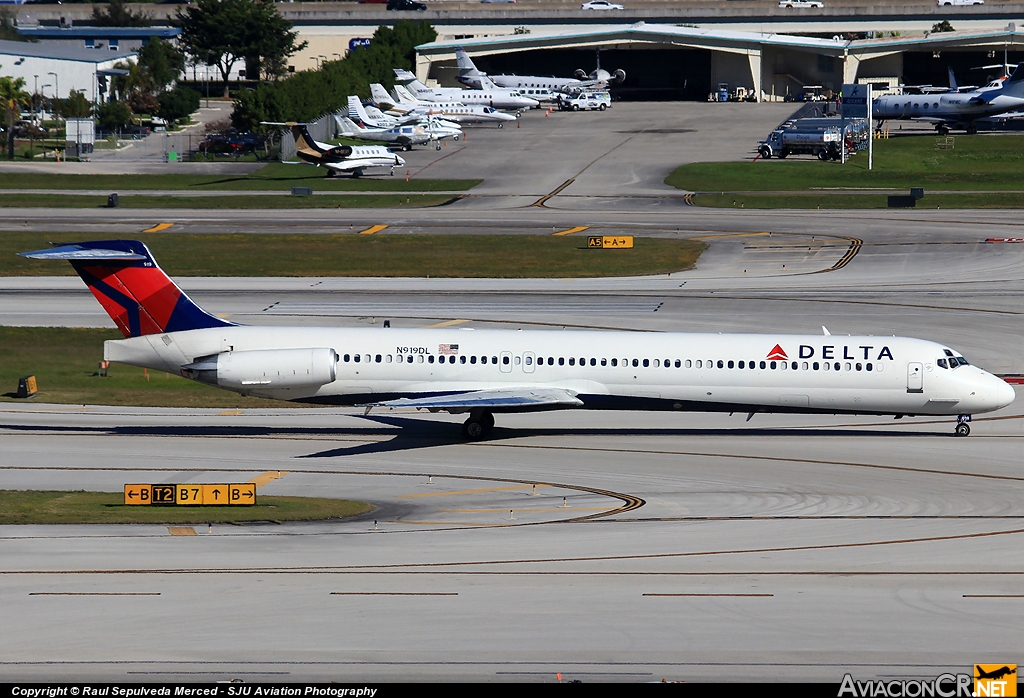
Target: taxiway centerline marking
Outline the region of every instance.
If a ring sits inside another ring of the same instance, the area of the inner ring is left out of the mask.
[[[452,491],[421,493],[399,495],[399,498],[415,498],[444,496],[468,494],[489,492],[515,490],[532,488],[534,485],[517,485],[514,486],[487,488]],[[545,487],[551,485],[538,484],[537,487]]]
[[[169,222],[163,222],[159,223],[152,227],[141,231],[144,233],[154,233],[163,231],[173,227],[174,224]]]
[[[257,488],[261,487],[271,482],[284,476],[289,471],[266,471],[247,482],[255,484]]]
[[[566,230],[554,233],[552,236],[565,236],[581,232],[588,230],[590,226],[577,226]]]
[[[359,233],[361,235],[369,235],[377,233],[382,231],[389,226],[382,224],[378,224],[364,230]]]

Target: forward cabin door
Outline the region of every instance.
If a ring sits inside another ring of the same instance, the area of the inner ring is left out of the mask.
[[[911,362],[908,364],[907,387],[907,393],[923,393],[923,365],[919,362]]]

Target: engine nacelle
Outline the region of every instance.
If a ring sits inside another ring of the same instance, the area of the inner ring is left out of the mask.
[[[613,78],[615,82],[620,83],[624,82],[626,78],[626,72],[622,69],[618,69],[613,73]]]
[[[583,80],[588,78],[588,74],[585,70],[581,69],[577,69],[574,74],[577,80]]]
[[[181,376],[229,389],[241,391],[260,391],[276,389],[314,389],[334,381],[336,377],[337,354],[332,348],[300,348],[268,350],[232,351],[198,358],[192,363],[181,368]]]

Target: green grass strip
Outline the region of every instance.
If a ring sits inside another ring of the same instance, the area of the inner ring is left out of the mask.
[[[452,195],[407,193],[409,194],[366,194],[362,195],[272,196],[181,196],[119,195],[119,204],[121,208],[143,209],[263,209],[353,208],[409,208],[437,206],[452,200]],[[44,194],[17,194],[3,194],[0,198],[0,207],[8,208],[27,207],[68,208],[105,208],[107,201],[107,196]]]
[[[318,191],[344,192],[349,191],[421,192],[442,191],[465,191],[481,183],[481,179],[412,179],[406,183],[405,175],[409,168],[396,168],[395,176],[388,176],[385,170],[369,170],[385,174],[355,178],[344,176],[328,178],[326,169],[303,164],[270,163],[247,175],[210,175],[189,173],[189,163],[168,165],[169,174],[91,175],[60,174],[60,164],[54,163],[52,172],[0,172],[0,189],[32,189],[55,190],[63,189],[124,191],[135,190],[223,190],[250,191],[269,190],[290,191],[291,186],[306,186]]]
[[[103,341],[123,339],[123,335],[115,329],[0,327],[0,342],[4,359],[0,364],[0,402],[16,402],[27,405],[39,402],[79,405],[114,405],[209,408],[289,407],[295,404],[245,396],[159,371],[145,371],[141,368],[120,364],[111,364],[106,378],[98,377],[98,365],[103,357]],[[36,375],[39,392],[33,399],[14,399],[19,378],[28,375]]]
[[[293,235],[253,234],[210,235],[171,233],[128,235],[147,244],[163,269],[173,276],[353,276],[496,278],[571,278],[659,274],[690,269],[707,245],[696,241],[637,237],[633,250],[610,250],[588,249],[585,236],[554,237],[547,235],[356,235],[297,234]],[[0,275],[68,275],[74,273],[69,264],[24,259],[15,253],[46,248],[52,242],[73,242],[99,238],[99,234],[69,234],[0,232]],[[370,226],[352,226],[352,234]]]
[[[1024,135],[991,135],[955,136],[953,148],[936,148],[936,136],[905,136],[875,140],[873,169],[869,171],[866,151],[854,156],[845,165],[837,162],[822,162],[806,157],[799,159],[735,162],[693,163],[678,167],[665,179],[666,183],[684,190],[703,192],[788,191],[835,187],[908,189],[914,187],[957,191],[1024,190]]]
[[[742,192],[719,194],[715,193],[695,195],[692,200],[695,206],[722,208],[775,209],[883,209],[888,207],[888,196],[881,194],[762,194]],[[917,208],[950,209],[996,208],[1001,209],[1024,208],[1024,192],[1018,193],[970,193],[929,195],[917,201]]]
[[[197,524],[201,525],[261,521],[311,521],[346,518],[367,512],[375,508],[369,503],[337,499],[257,495],[257,504],[253,506],[218,506],[204,507],[168,506],[125,506],[123,493],[72,491],[28,491],[0,490],[0,525],[21,524]],[[125,478],[139,479],[140,474],[126,474]]]

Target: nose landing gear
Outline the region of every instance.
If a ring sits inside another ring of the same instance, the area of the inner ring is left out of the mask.
[[[466,438],[473,440],[484,438],[488,435],[494,425],[494,418],[492,413],[485,411],[473,410],[462,428],[463,434]]]
[[[971,415],[963,414],[957,416],[957,424],[955,431],[956,436],[968,436],[970,433],[970,427]]]

